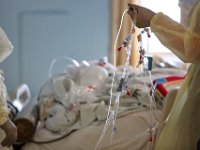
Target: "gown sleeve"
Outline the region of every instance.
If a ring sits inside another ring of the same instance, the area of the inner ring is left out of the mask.
[[[9,112],[7,107],[6,98],[7,97],[6,94],[7,91],[3,81],[4,80],[1,74],[0,75],[0,125],[4,124],[6,121],[7,121]]]
[[[169,49],[183,61],[189,63],[199,64],[200,62],[200,11],[200,2],[198,2],[195,6],[191,17],[189,25],[187,29],[185,29],[177,22],[165,15],[161,12],[155,14],[151,21],[150,26],[150,27],[152,31],[157,37],[161,42],[161,43]]]

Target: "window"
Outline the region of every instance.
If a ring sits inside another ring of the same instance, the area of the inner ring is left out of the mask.
[[[180,9],[178,5],[178,0],[169,0],[165,1],[159,0],[141,0],[141,5],[146,7],[156,12],[162,12],[169,16],[170,17],[178,22],[180,22]],[[170,53],[169,49],[168,49],[160,43],[154,34],[152,33],[148,43],[149,43],[148,45],[150,53],[156,53],[154,52],[161,53]]]

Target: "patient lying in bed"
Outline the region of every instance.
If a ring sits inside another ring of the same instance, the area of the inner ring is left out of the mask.
[[[76,150],[94,150],[97,143],[101,135],[105,123],[110,95],[110,89],[113,69],[117,69],[116,72],[117,76],[120,75],[122,67],[115,68],[109,63],[99,66],[98,62],[91,62],[89,66],[79,66],[82,67],[87,68],[87,78],[91,69],[94,77],[90,76],[90,80],[86,81],[84,75],[83,71],[77,73],[82,75],[81,76],[77,75],[67,74],[64,76],[56,76],[55,81],[63,81],[64,88],[57,83],[55,87],[63,90],[67,90],[65,96],[57,94],[55,97],[54,92],[59,89],[52,90],[52,81],[48,80],[41,89],[39,96],[40,114],[40,120],[35,134],[31,141],[27,143],[23,146],[22,150],[61,150],[65,149]],[[107,132],[101,145],[101,149],[111,149],[119,150],[124,149],[129,150],[139,150],[153,147],[155,130],[152,134],[152,138],[151,140],[149,129],[150,125],[156,126],[158,120],[161,116],[161,109],[156,108],[153,115],[149,113],[149,106],[148,89],[144,88],[144,79],[148,85],[148,78],[141,77],[142,73],[130,68],[129,80],[131,95],[127,95],[127,92],[121,97],[117,123],[116,122],[117,131],[111,144],[109,142],[111,129]],[[159,68],[155,67],[152,71],[152,80],[162,77],[166,77],[171,75],[185,76],[185,70],[179,70],[177,74],[177,68]],[[83,88],[88,92],[89,96],[85,95],[85,91],[79,91],[79,95],[73,95],[78,94],[74,90],[78,91],[78,88]],[[98,76],[98,71],[101,77],[100,82],[96,80]],[[156,103],[161,107],[163,101]],[[92,86],[91,83],[95,83],[98,87]],[[80,77],[80,79],[74,79],[75,76]],[[80,80],[84,77],[84,82]],[[75,68],[77,69],[81,70],[81,68]],[[78,71],[71,71],[74,73]]]

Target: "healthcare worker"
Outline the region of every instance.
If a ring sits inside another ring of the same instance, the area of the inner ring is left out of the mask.
[[[170,18],[161,12],[156,13],[146,8],[132,4],[129,4],[129,8],[128,12],[133,20],[135,10],[137,10],[137,17],[136,26],[140,28],[150,27],[152,32],[154,33],[161,42],[164,45],[168,48],[183,61],[191,64],[187,74],[180,88],[175,96],[174,100],[170,100],[170,106],[167,106],[168,110],[164,112],[166,117],[161,121],[160,121],[155,143],[154,150],[196,150],[198,141],[200,138],[200,71],[200,0],[181,0],[179,4],[181,9],[181,22],[180,24]]]
[[[0,150],[6,150],[10,148],[11,150],[11,145],[16,141],[17,135],[17,128],[9,118],[9,112],[7,106],[6,100],[7,96],[7,91],[3,81],[4,79],[2,75],[1,76],[2,72],[1,70],[0,77],[0,142],[1,142],[0,146]],[[12,52],[13,48],[13,47],[7,36],[4,31],[0,27],[0,62],[1,62]]]

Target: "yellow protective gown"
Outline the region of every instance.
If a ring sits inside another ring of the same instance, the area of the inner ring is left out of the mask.
[[[6,100],[7,96],[7,92],[6,88],[4,84],[4,79],[2,75],[2,71],[0,69],[0,125],[4,124],[7,121],[9,112],[7,106]],[[9,40],[6,34],[0,26],[0,62],[1,62],[8,56],[9,56],[13,49],[13,45],[12,44]],[[0,144],[4,138],[5,136],[5,134],[4,132],[1,128],[0,130]],[[10,148],[2,147],[1,143],[0,145],[0,150],[9,150],[13,148]]]
[[[1,74],[0,75],[0,125],[4,124],[7,120],[8,118],[8,110],[6,100],[6,88],[3,82],[4,79],[3,78]]]
[[[159,40],[182,60],[185,62],[191,63],[188,73],[178,92],[176,96],[170,112],[167,117],[165,121],[161,123],[161,128],[156,141],[155,146],[155,150],[197,150],[197,142],[200,138],[200,0],[195,6],[191,16],[188,28],[184,29],[180,24],[174,21],[162,13],[157,13],[152,19],[150,25],[151,30],[155,33]]]
[[[0,125],[4,124],[7,120],[9,111],[8,113],[8,110],[6,100],[7,96],[7,92],[6,88],[4,84],[4,79],[2,75],[3,71],[0,70]],[[1,62],[7,58],[11,53],[13,50],[13,46],[11,42],[9,40],[6,34],[2,28],[0,26],[0,62]]]
[[[8,114],[9,112],[7,107],[6,98],[6,88],[3,82],[4,79],[3,78],[1,74],[0,75],[0,125],[4,124],[7,120],[8,118]],[[5,135],[4,131],[1,128],[0,130],[0,143],[1,143],[3,139],[4,139]],[[2,145],[0,144],[0,150],[12,150],[12,147],[8,148],[6,147],[2,147]]]
[[[7,120],[8,116],[8,110],[6,100],[7,96],[7,92],[6,88],[4,84],[4,79],[2,75],[3,71],[1,69],[0,72],[0,125],[4,124]],[[0,62],[1,62],[10,55],[13,50],[13,46],[11,42],[9,40],[6,34],[2,28],[0,26]]]

